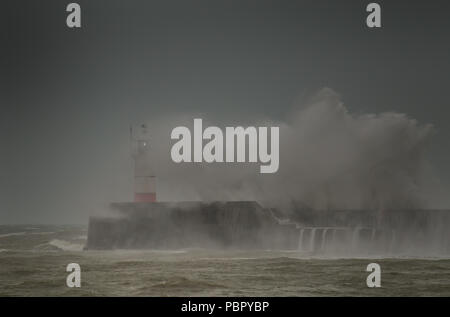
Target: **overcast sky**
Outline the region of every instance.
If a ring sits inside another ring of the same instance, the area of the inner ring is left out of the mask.
[[[2,83],[0,127],[0,223],[87,223],[87,218],[97,206],[111,200],[132,200],[132,165],[127,152],[129,124],[148,120],[156,116],[177,113],[202,113],[234,124],[259,115],[283,120],[294,103],[326,86],[338,92],[350,110],[357,113],[392,111],[405,113],[421,122],[434,124],[437,132],[430,147],[430,159],[445,185],[450,183],[449,115],[450,51],[450,25],[448,1],[378,1],[382,6],[382,29],[368,29],[365,24],[367,1],[316,0],[312,1],[183,0],[145,1],[78,1],[82,9],[82,29],[67,29],[65,7],[70,1],[14,1],[2,4],[1,17]]]

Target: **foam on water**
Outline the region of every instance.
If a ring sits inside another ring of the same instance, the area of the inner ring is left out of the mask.
[[[49,245],[51,245],[55,247],[64,251],[82,251],[84,246],[82,245],[84,244],[74,243],[70,242],[70,241],[55,239],[54,239],[49,242]]]
[[[13,236],[17,236],[24,235],[27,233],[25,232],[16,232],[12,233],[2,234],[1,233],[0,238],[2,238]]]

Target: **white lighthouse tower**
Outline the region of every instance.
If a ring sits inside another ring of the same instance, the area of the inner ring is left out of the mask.
[[[130,127],[130,136],[132,144],[132,154],[134,161],[134,202],[156,202],[156,179],[152,165],[150,141],[150,135],[146,124],[142,124],[134,127]]]

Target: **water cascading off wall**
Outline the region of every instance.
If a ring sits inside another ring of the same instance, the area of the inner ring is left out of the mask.
[[[338,253],[371,254],[376,252],[385,253],[391,253],[396,243],[396,237],[395,232],[391,230],[387,231],[383,231],[375,228],[355,227],[298,227],[298,245],[297,250],[303,252]]]

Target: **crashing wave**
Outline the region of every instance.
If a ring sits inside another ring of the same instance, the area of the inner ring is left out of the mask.
[[[82,251],[84,246],[83,244],[75,243],[70,242],[65,240],[54,239],[49,242],[49,245],[53,246],[61,250],[66,251]]]

